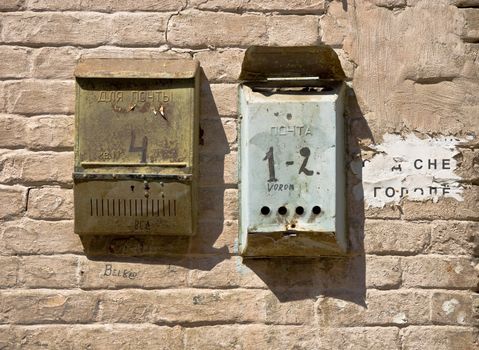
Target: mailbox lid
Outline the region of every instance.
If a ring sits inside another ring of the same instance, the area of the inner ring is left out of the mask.
[[[252,46],[248,48],[245,54],[239,79],[243,81],[263,81],[268,79],[283,78],[290,78],[313,77],[323,79],[342,81],[346,78],[338,57],[334,50],[330,47],[325,45],[319,45],[317,46],[282,47]]]
[[[199,69],[199,62],[188,59],[136,59],[114,58],[84,58],[79,61],[74,73],[75,77],[80,78],[125,78],[164,79],[186,79],[195,77]]]

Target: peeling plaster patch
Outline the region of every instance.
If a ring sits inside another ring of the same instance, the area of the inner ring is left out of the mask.
[[[339,300],[335,300],[335,302],[337,306],[338,307],[342,309],[346,307],[347,306],[347,302],[337,299]]]
[[[450,299],[452,300],[445,301],[442,306],[442,310],[448,315],[452,314],[454,311],[457,305],[459,305],[459,301],[455,299]]]
[[[397,314],[396,314],[393,319],[393,322],[397,324],[402,324],[407,323],[407,318],[405,314],[406,313],[401,312]]]
[[[463,200],[462,196],[463,188],[459,182],[461,178],[454,173],[458,163],[454,157],[460,153],[456,146],[465,141],[451,136],[443,136],[432,138],[421,139],[413,134],[405,136],[394,134],[385,134],[383,143],[371,146],[374,151],[374,155],[364,162],[361,174],[364,198],[368,207],[382,207],[386,204],[399,203],[402,198],[417,201],[431,200],[436,203],[440,197],[450,197],[459,201]],[[360,195],[360,188],[354,188],[353,193],[358,200]]]

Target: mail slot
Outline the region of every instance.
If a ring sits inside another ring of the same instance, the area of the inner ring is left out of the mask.
[[[197,204],[197,160],[199,97],[198,63],[192,60],[132,59],[85,59],[80,61],[75,70],[76,84],[74,191],[75,231],[79,235],[94,234],[191,235],[195,235]]]
[[[344,74],[334,50],[326,46],[312,47],[251,47],[246,51],[241,72],[239,89],[240,217],[239,250],[245,256],[259,257],[278,256],[312,256],[343,255],[347,249],[345,197],[345,168],[344,159],[345,147],[343,109],[345,91]]]

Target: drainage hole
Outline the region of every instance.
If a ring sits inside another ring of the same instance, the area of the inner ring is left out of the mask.
[[[302,206],[298,206],[295,211],[297,215],[303,215],[304,211],[304,208]]]
[[[286,207],[283,206],[278,209],[278,213],[281,215],[285,215],[287,212],[287,211]]]
[[[319,206],[315,206],[312,208],[312,212],[317,215],[321,213],[321,207]]]
[[[292,223],[291,228],[296,228],[296,226],[297,225],[293,224]]]
[[[261,209],[261,214],[266,215],[268,215],[270,212],[270,208],[266,206],[263,206]]]

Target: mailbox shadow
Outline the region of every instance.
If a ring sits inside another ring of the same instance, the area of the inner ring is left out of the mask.
[[[321,297],[333,297],[365,306],[366,284],[366,264],[364,248],[364,231],[365,211],[363,197],[363,189],[361,180],[362,164],[359,140],[367,138],[372,139],[372,135],[367,123],[360,109],[353,91],[348,88],[347,93],[347,103],[345,113],[346,130],[345,134],[347,151],[346,158],[347,183],[346,190],[347,196],[349,251],[347,256],[339,257],[252,259],[243,259],[243,263],[251,269],[265,283],[281,302]]]
[[[229,257],[229,249],[226,243],[217,245],[218,237],[224,232],[224,194],[228,186],[224,180],[224,170],[225,156],[230,150],[219,113],[208,80],[201,69],[200,118],[199,157],[198,223],[196,236],[191,237],[187,236],[123,235],[86,235],[80,237],[83,245],[85,254],[89,259],[104,261],[132,262],[152,264],[165,264],[191,267],[192,262],[189,256],[199,254],[208,254],[207,264],[203,263],[199,268],[207,270],[211,269],[221,261]]]

